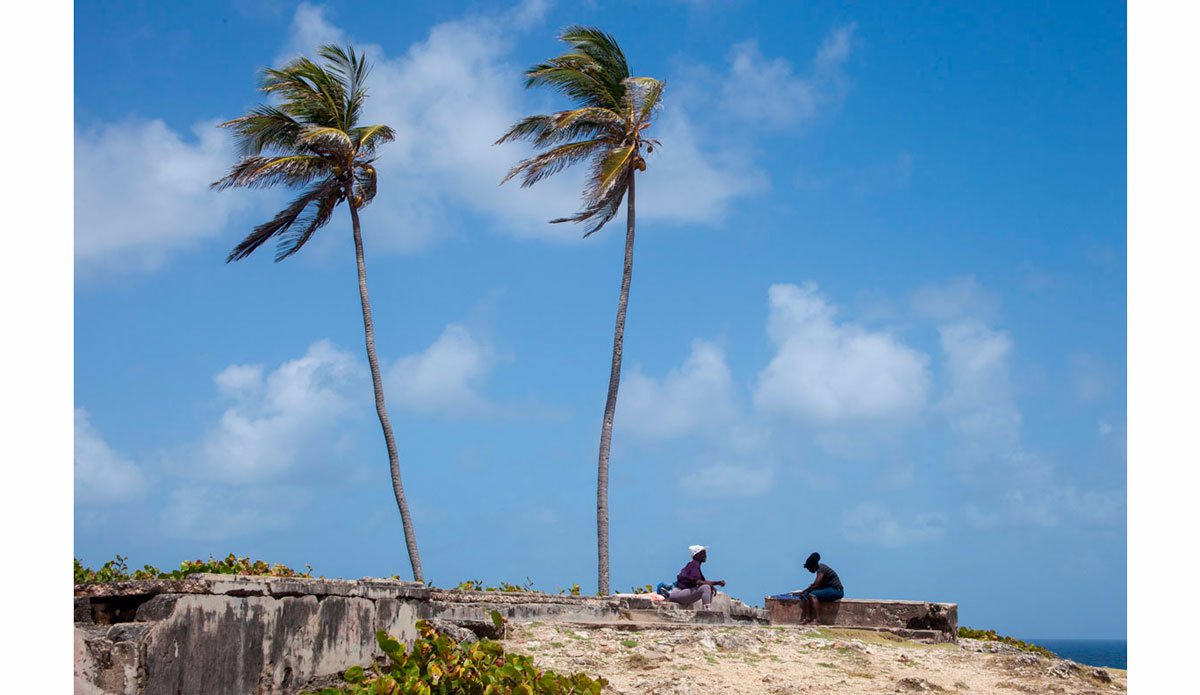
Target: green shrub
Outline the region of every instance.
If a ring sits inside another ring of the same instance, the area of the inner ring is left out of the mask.
[[[533,581],[527,576],[525,584],[519,584],[503,582],[499,582],[499,587],[485,586],[480,580],[467,580],[459,583],[454,589],[459,590],[486,591],[513,592],[519,592],[542,593],[533,589]]]
[[[317,695],[486,695],[498,694],[515,695],[598,695],[608,682],[602,678],[593,679],[582,672],[567,676],[535,668],[532,657],[505,652],[502,645],[494,641],[484,640],[465,646],[435,632],[427,620],[418,620],[416,626],[419,636],[410,649],[381,630],[376,633],[379,646],[388,658],[387,668],[374,664],[367,669],[355,665],[342,674],[347,684],[344,688],[328,688],[317,691]]]
[[[1054,659],[1056,655],[1043,647],[1021,641],[1009,636],[998,635],[994,630],[983,630],[959,627],[957,637],[992,641],[996,641],[1014,646],[1022,650],[1042,655]]]
[[[299,577],[312,578],[312,567],[306,565],[308,571],[302,573],[280,564],[270,565],[262,561],[251,561],[249,557],[237,558],[233,553],[221,560],[216,560],[211,554],[208,561],[197,560],[192,562],[186,561],[182,562],[179,570],[164,572],[151,565],[144,565],[142,569],[135,570],[131,573],[126,563],[127,558],[118,554],[115,559],[107,562],[97,571],[83,566],[78,559],[74,559],[74,571],[75,583],[86,583],[156,579],[182,579],[190,575],[200,573],[231,574],[253,576]]]

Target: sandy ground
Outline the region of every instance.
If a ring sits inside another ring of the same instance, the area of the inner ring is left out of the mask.
[[[533,655],[538,667],[564,673],[583,671],[611,681],[604,693],[662,695],[771,694],[807,693],[856,694],[923,692],[977,693],[1040,693],[1087,694],[1125,693],[1128,672],[1116,669],[1099,669],[1059,659],[1049,659],[991,643],[960,639],[960,644],[931,645],[902,641],[888,634],[828,628],[747,626],[680,629],[647,629],[637,632],[534,623],[512,625],[505,646],[508,651]]]

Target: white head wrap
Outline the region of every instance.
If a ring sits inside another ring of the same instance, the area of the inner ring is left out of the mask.
[[[692,545],[688,547],[690,556],[694,558],[698,554],[702,551],[706,550],[708,548],[706,546],[696,545]]]

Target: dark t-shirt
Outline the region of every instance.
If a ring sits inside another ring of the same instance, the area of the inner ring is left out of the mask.
[[[823,563],[819,563],[817,573],[821,575],[821,583],[815,589],[831,588],[835,588],[839,590],[844,590],[840,579],[835,571]]]
[[[700,562],[692,559],[680,572],[677,577],[676,586],[680,588],[695,588],[701,581],[705,580],[700,568]]]

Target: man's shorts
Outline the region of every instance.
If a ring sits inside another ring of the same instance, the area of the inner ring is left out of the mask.
[[[808,592],[795,592],[770,596],[770,598],[781,599],[797,599],[803,596],[811,595],[821,602],[829,602],[843,598],[843,591],[839,589],[829,587]]]
[[[827,587],[809,592],[811,596],[815,597],[819,602],[828,602],[842,599],[844,595],[843,590],[831,587]]]

